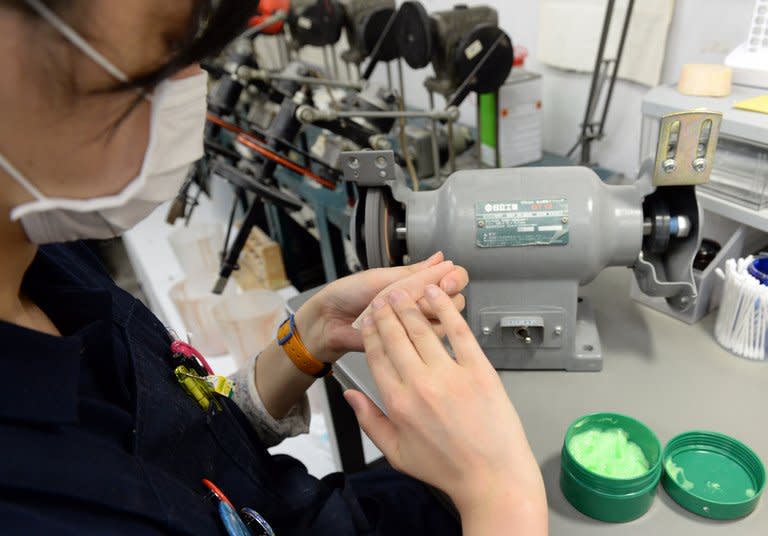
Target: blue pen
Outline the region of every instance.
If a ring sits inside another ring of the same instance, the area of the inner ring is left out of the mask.
[[[223,524],[229,536],[252,536],[249,530],[238,515],[234,508],[224,501],[219,501],[219,513]]]

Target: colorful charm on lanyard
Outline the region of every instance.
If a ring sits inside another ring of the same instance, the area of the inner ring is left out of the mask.
[[[174,369],[175,377],[186,393],[192,397],[204,411],[208,411],[212,403],[217,410],[221,411],[222,407],[218,400],[216,400],[215,393],[207,382],[193,369],[189,369],[183,365],[180,365]]]
[[[174,374],[181,386],[200,406],[204,411],[208,411],[212,404],[218,410],[223,409],[216,399],[216,394],[229,398],[234,395],[234,383],[226,377],[214,374],[212,369],[201,353],[189,344],[179,340],[171,342],[171,357],[174,368]]]

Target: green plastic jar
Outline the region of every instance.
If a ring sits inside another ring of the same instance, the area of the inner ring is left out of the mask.
[[[707,431],[692,431],[678,435],[669,442],[664,450],[663,463],[662,488],[679,504],[688,510],[702,516],[719,520],[731,520],[746,516],[755,509],[766,485],[766,469],[757,454],[740,441],[723,434]]]
[[[662,451],[660,442],[654,433],[642,423],[630,417],[613,413],[596,413],[580,417],[570,425],[565,436],[561,457],[560,487],[567,500],[578,510],[589,517],[608,522],[626,522],[639,518],[648,511],[652,504],[662,471]],[[568,449],[568,444],[573,436],[590,430],[608,431],[614,429],[623,429],[628,435],[628,439],[640,447],[648,462],[649,468],[645,474],[634,478],[620,479],[599,475],[589,470],[576,461]]]

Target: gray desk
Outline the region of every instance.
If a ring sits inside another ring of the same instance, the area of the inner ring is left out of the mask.
[[[754,362],[735,357],[719,347],[712,335],[714,315],[691,327],[634,302],[628,298],[630,270],[610,269],[603,272],[596,281],[582,290],[582,295],[592,297],[604,351],[604,368],[602,372],[569,373],[556,371],[501,372],[503,382],[523,421],[530,443],[542,469],[548,494],[550,514],[550,534],[554,536],[609,535],[676,536],[700,535],[757,536],[768,535],[768,504],[764,497],[752,516],[733,522],[715,522],[696,516],[677,506],[661,488],[650,511],[640,519],[626,524],[607,524],[593,520],[576,511],[563,497],[559,488],[559,454],[566,428],[577,416],[596,411],[612,411],[628,414],[646,423],[656,432],[663,445],[677,433],[694,429],[710,429],[731,435],[751,446],[764,461],[768,463],[768,362]],[[376,397],[377,392],[362,354],[349,354],[340,361],[337,376]]]

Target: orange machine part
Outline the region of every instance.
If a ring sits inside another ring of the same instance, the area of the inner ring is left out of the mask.
[[[316,174],[307,168],[300,165],[261,145],[262,141],[246,132],[238,126],[224,120],[209,112],[207,115],[207,120],[231,132],[238,134],[237,141],[264,157],[273,161],[282,166],[306,177],[329,189],[336,190],[336,184],[331,181]]]
[[[259,14],[249,19],[249,26],[253,27],[260,24],[277,11],[283,11],[287,13],[290,9],[290,0],[260,0],[258,10]],[[278,21],[262,30],[262,34],[273,35],[282,32],[284,23],[283,21]]]

